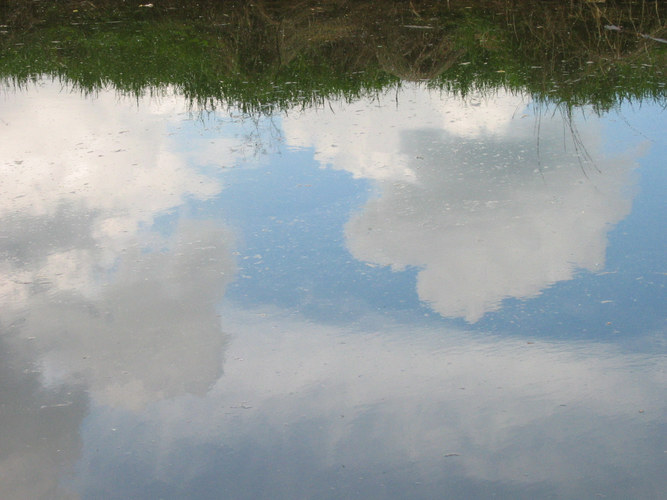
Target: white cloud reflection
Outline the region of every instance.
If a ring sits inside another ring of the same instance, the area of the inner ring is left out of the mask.
[[[231,233],[217,224],[193,221],[181,214],[188,199],[208,200],[223,189],[219,177],[204,174],[197,166],[235,162],[237,158],[226,139],[212,140],[194,136],[187,146],[198,151],[199,164],[188,163],[189,151],[179,152],[170,134],[189,118],[184,98],[168,94],[159,99],[121,99],[108,90],[88,99],[53,82],[41,82],[6,99],[0,115],[4,131],[0,136],[2,198],[0,202],[0,296],[3,300],[2,323],[18,325],[19,338],[32,340],[45,380],[55,383],[77,380],[87,386],[98,403],[137,409],[150,401],[189,392],[202,394],[221,374],[221,357],[225,340],[215,309],[235,271]],[[153,227],[158,216],[175,220],[173,234],[167,236]]]
[[[228,244],[230,234],[212,224],[185,220],[160,251],[146,252],[144,248],[136,247],[124,253],[112,275],[102,286],[94,298],[86,297],[75,291],[58,289],[46,286],[44,292],[31,294],[27,312],[20,311],[22,336],[34,339],[39,355],[41,370],[47,382],[80,381],[87,386],[98,403],[139,409],[148,402],[185,393],[204,394],[221,374],[221,359],[226,337],[221,328],[217,307],[234,272],[235,267]]]
[[[485,98],[477,96],[464,101],[411,85],[394,96],[382,96],[375,107],[363,102],[331,112],[321,109],[284,122],[287,143],[298,146],[315,148],[315,156],[322,164],[349,171],[355,176],[376,180],[379,195],[354,215],[346,227],[347,247],[356,258],[400,270],[410,267],[419,268],[417,294],[443,316],[461,316],[474,323],[486,312],[497,310],[505,297],[529,298],[557,281],[571,279],[578,268],[594,271],[604,268],[607,231],[629,213],[631,202],[627,178],[636,166],[631,154],[608,158],[602,153],[599,122],[593,117],[583,124],[566,120],[558,113],[531,117],[522,96],[500,94]]]
[[[227,353],[226,374],[204,398],[166,401],[153,408],[150,428],[160,432],[136,435],[137,424],[124,422],[129,432],[122,446],[139,447],[145,453],[142,470],[172,485],[172,476],[185,485],[210,480],[225,487],[230,496],[259,497],[268,490],[274,498],[310,497],[318,490],[326,498],[375,496],[391,483],[390,496],[400,495],[403,487],[416,498],[433,498],[440,488],[454,481],[462,485],[463,492],[490,481],[502,499],[530,491],[571,498],[604,494],[621,497],[628,490],[650,495],[666,483],[659,471],[663,453],[659,437],[666,410],[664,360],[659,356],[628,354],[606,344],[547,342],[526,343],[523,339],[483,337],[469,332],[390,324],[383,318],[367,318],[379,329],[372,332],[314,324],[277,311],[264,311],[254,314],[225,311],[226,326],[233,334]],[[251,476],[236,476],[239,456],[251,462]],[[92,485],[105,480],[92,470],[85,471]],[[89,447],[97,446],[93,435],[105,431],[93,427]],[[109,462],[100,465],[99,474],[108,468]],[[102,418],[102,426],[114,425]]]
[[[240,157],[230,149],[239,139],[192,137],[183,152],[169,135],[188,119],[185,100],[172,94],[157,99],[121,99],[108,90],[86,99],[64,86],[45,81],[20,91],[3,95],[0,110],[0,270],[0,404],[0,489],[3,499],[74,499],[80,496],[62,482],[81,452],[81,425],[91,406],[140,411],[157,400],[191,394],[203,395],[222,374],[222,357],[227,338],[221,327],[217,307],[235,273],[231,232],[218,224],[187,219],[187,200],[208,200],[223,189],[219,177],[204,174],[198,166],[231,166]],[[169,220],[159,232],[154,225],[158,216]]]

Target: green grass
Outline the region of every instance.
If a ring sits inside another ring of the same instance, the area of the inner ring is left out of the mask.
[[[640,1],[603,4],[550,2],[497,1],[405,2],[383,3],[339,1],[291,4],[287,2],[244,3],[203,1],[184,6],[173,0],[155,0],[153,8],[139,7],[139,2],[81,2],[45,0],[31,3],[9,1],[2,12],[5,33],[0,36],[0,78],[8,85],[20,85],[45,76],[61,79],[88,93],[111,87],[124,94],[159,93],[171,87],[201,110],[230,105],[254,114],[314,105],[330,97],[354,100],[412,79],[465,95],[473,91],[505,89],[530,93],[536,101],[554,102],[569,107],[590,106],[603,111],[630,99],[666,101],[665,78],[667,45],[637,36],[637,32],[664,38],[667,7],[663,3]],[[604,24],[627,25],[624,32],[605,31]]]

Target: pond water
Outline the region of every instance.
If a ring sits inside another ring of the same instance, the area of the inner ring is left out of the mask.
[[[177,85],[162,85],[147,94],[126,95],[111,84],[90,88],[45,74],[20,84],[4,80],[0,99],[0,496],[4,499],[431,498],[661,498],[667,490],[667,295],[666,116],[661,99],[625,99],[610,109],[538,99],[530,92],[502,86],[460,92],[404,79],[355,96],[331,93],[302,105],[249,111],[232,99],[226,106],[197,108]]]
[[[660,106],[625,107],[601,116],[582,111],[570,117],[532,102],[529,97],[500,92],[463,99],[414,84],[351,103],[332,100],[320,108],[250,120],[234,110],[193,116],[182,98],[168,93],[159,98],[123,99],[110,90],[88,98],[60,83],[45,80],[2,97],[2,201],[3,484],[18,499],[65,493],[88,498],[218,498],[300,498],[569,497],[656,498],[666,485],[665,342],[665,116]]]

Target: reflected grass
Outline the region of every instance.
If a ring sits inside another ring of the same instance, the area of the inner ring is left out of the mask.
[[[529,2],[518,0],[467,2],[390,2],[384,3],[336,1],[314,2],[225,2],[203,1],[186,5],[170,0],[156,1],[149,7],[107,0],[97,2],[49,1],[22,2],[9,0],[2,9],[0,76],[6,84],[20,86],[48,74],[89,93],[111,86],[123,94],[139,96],[171,89],[187,97],[193,106],[204,110],[229,105],[254,114],[317,105],[329,98],[353,100],[399,85],[402,80],[416,81],[465,96],[472,92],[504,90],[528,93],[537,101],[556,102],[568,107],[591,106],[601,111],[618,105],[625,100],[655,100],[665,103],[665,74],[667,45],[654,40],[666,35],[667,6],[656,1],[608,2],[601,4],[576,0],[568,2]],[[604,28],[609,26],[624,26],[620,32]]]

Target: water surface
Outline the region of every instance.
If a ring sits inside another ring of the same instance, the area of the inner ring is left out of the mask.
[[[253,120],[233,111],[193,117],[176,94],[133,101],[105,91],[88,98],[62,84],[46,80],[3,98],[2,308],[3,346],[3,488],[14,498],[66,497],[115,498],[483,497],[524,498],[590,496],[656,498],[665,485],[664,229],[662,109],[650,106],[598,115],[584,111],[570,117],[531,102],[529,96],[499,93],[461,98],[413,84],[375,98]]]
[[[2,499],[433,498],[660,498],[667,489],[666,262],[666,124],[661,67],[636,60],[635,43],[659,44],[660,26],[645,20],[635,26],[654,36],[640,42],[600,28],[595,48],[618,50],[617,59],[571,47],[536,68],[530,46],[514,66],[503,29],[485,25],[493,16],[465,8],[446,15],[425,5],[384,12],[398,18],[373,26],[366,17],[338,15],[329,4],[303,15],[281,18],[277,5],[259,3],[266,11],[212,12],[211,19],[247,19],[248,33],[229,54],[258,53],[246,66],[205,67],[191,88],[181,80],[180,58],[161,59],[160,45],[145,42],[154,34],[178,33],[185,60],[199,63],[212,43],[228,43],[235,24],[213,24],[210,31],[152,30],[150,7],[139,7],[127,29],[161,70],[146,78],[143,62],[117,72],[111,61],[125,50],[123,23],[100,21],[95,10],[68,11],[61,29],[26,17],[3,22],[0,111],[0,493]],[[58,70],[31,52],[52,27]],[[340,55],[351,38],[363,41],[354,64]],[[99,58],[78,53],[101,36],[105,41]],[[437,26],[459,26],[458,42]],[[283,26],[276,55],[270,33]],[[155,22],[172,21],[157,5]],[[525,36],[532,30],[518,21],[513,30]],[[563,58],[569,68],[548,65]]]

